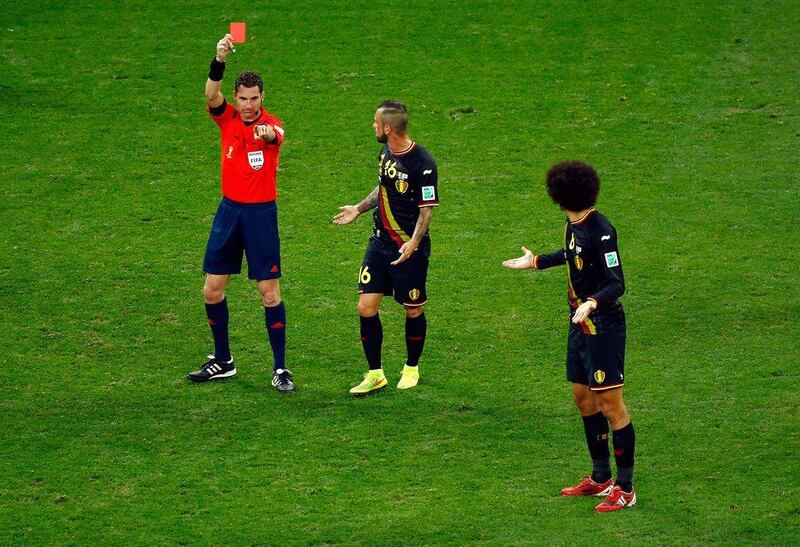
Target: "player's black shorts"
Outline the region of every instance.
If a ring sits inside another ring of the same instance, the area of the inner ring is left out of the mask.
[[[390,264],[400,257],[397,244],[385,242],[374,236],[370,238],[359,274],[358,293],[378,293],[388,295],[394,295],[395,300],[402,305],[412,307],[424,305],[427,301],[426,282],[430,251],[430,240],[426,238],[417,250],[407,261],[395,266]]]
[[[277,219],[277,205],[273,202],[246,204],[223,198],[214,217],[207,245],[203,267],[206,273],[221,275],[237,274],[241,272],[243,254],[246,253],[248,265],[248,277],[255,280],[274,279],[281,277],[280,250]]]
[[[584,333],[578,326],[571,324],[569,331],[566,364],[566,373],[568,381],[589,386],[591,391],[602,391],[622,387],[624,383],[624,359],[626,332],[624,328],[613,332],[593,335]]]

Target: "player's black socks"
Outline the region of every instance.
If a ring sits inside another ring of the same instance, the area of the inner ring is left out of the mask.
[[[411,366],[417,366],[424,347],[427,324],[425,314],[423,313],[415,318],[406,317],[405,329],[406,333],[407,359],[406,365]]]
[[[625,492],[631,492],[632,490],[634,459],[635,437],[634,429],[631,422],[628,425],[618,430],[613,430],[613,439],[614,451],[617,469],[617,477],[616,484],[620,486]]]
[[[381,349],[383,337],[382,326],[378,313],[375,316],[369,317],[360,316],[360,331],[362,344],[364,351],[370,370],[381,369]]]
[[[606,482],[611,478],[610,459],[610,454],[608,446],[608,422],[601,412],[592,415],[583,417],[585,434],[588,447],[593,464],[593,468],[591,477],[593,481],[600,483]]]
[[[227,299],[223,298],[221,302],[214,304],[205,304],[208,321],[213,336],[215,349],[214,354],[215,359],[226,362],[231,360],[228,331],[229,313],[227,303]]]
[[[265,322],[274,358],[274,370],[285,369],[285,356],[286,334],[285,328],[286,322],[286,312],[285,305],[282,301],[279,305],[272,307],[265,307]]]

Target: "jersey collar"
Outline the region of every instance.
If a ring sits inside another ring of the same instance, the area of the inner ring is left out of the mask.
[[[406,149],[402,151],[398,152],[396,152],[392,151],[390,147],[389,148],[390,153],[395,157],[399,157],[404,156],[409,154],[415,149],[417,144],[416,141],[412,141],[411,145]]]
[[[572,225],[579,225],[585,222],[590,216],[596,212],[595,208],[593,207],[588,210],[587,210],[585,214],[578,219],[574,221],[570,221],[568,222]]]

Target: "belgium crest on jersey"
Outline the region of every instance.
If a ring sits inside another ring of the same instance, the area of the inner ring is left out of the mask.
[[[397,180],[395,183],[395,187],[397,191],[401,194],[403,194],[408,190],[409,186],[408,182],[407,182],[403,180]]]

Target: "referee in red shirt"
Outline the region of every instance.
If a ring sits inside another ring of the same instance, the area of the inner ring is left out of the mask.
[[[256,280],[265,309],[265,323],[274,358],[272,385],[281,393],[295,390],[291,374],[285,367],[285,346],[286,310],[280,294],[279,279],[281,274],[276,199],[276,177],[281,146],[284,140],[284,132],[281,121],[263,108],[263,80],[255,72],[243,72],[236,79],[234,89],[235,105],[227,102],[220,91],[226,60],[233,48],[229,33],[216,44],[216,55],[211,64],[205,91],[208,112],[220,129],[222,200],[213,221],[204,259],[205,282],[203,291],[208,320],[214,339],[215,352],[201,368],[188,374],[190,380],[200,382],[231,377],[237,372],[229,347],[228,327],[229,315],[225,291],[231,275],[241,273],[243,253],[247,256],[248,278]]]

